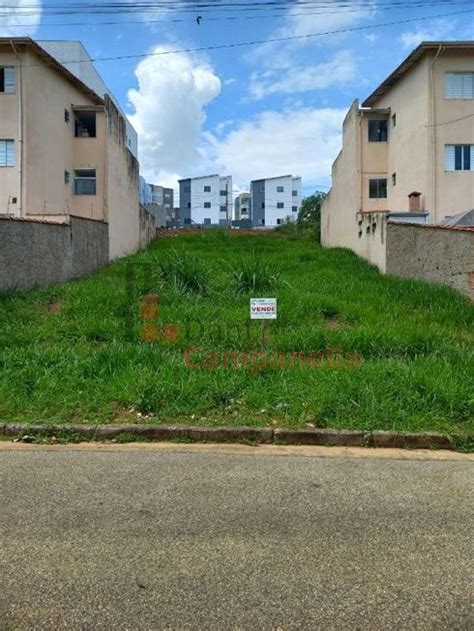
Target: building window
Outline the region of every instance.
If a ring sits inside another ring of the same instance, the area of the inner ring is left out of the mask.
[[[281,225],[282,221],[281,219],[277,219],[277,225]]]
[[[64,173],[64,184],[67,185],[69,184],[70,180],[70,175],[69,171],[65,170]]]
[[[82,111],[80,112],[75,112],[75,138],[96,138],[96,111]]]
[[[227,213],[227,206],[220,206],[220,212]]]
[[[292,212],[298,212],[298,207],[296,206],[292,206]]]
[[[204,225],[211,225],[211,219],[209,218],[204,218]]]
[[[207,185],[205,185],[204,188],[204,192],[211,192],[211,186]]]
[[[265,202],[261,202],[261,208],[264,209],[265,207]]]
[[[0,93],[9,94],[13,94],[15,89],[15,67],[0,67]]]
[[[277,209],[283,209],[284,207],[284,203],[282,202],[277,202]]]
[[[392,116],[392,127],[396,127],[397,123],[397,116],[395,112]]]
[[[191,208],[191,202],[187,202],[187,208]]]
[[[392,185],[395,186],[396,186],[397,180],[397,175],[395,171],[393,174],[392,172]]]
[[[474,171],[474,145],[445,145],[445,171]]]
[[[295,197],[299,196],[298,195],[298,191],[297,190],[293,190],[292,192],[292,196]]]
[[[209,209],[211,208],[211,202],[204,202],[204,208]]]
[[[191,224],[191,218],[187,218],[189,217],[185,218],[184,219],[184,224]]]
[[[96,138],[96,111],[75,111],[75,137],[80,138]]]
[[[369,142],[386,142],[388,138],[387,119],[369,119],[368,124],[368,136]]]
[[[277,193],[283,193],[284,191],[284,186],[277,186]]]
[[[65,108],[64,111],[64,121],[67,123],[69,123],[70,119],[70,114],[69,110]]]
[[[6,140],[0,139],[0,167],[15,167],[15,147],[14,140]]]
[[[82,169],[80,170],[75,170],[74,175],[74,193],[77,195],[96,195],[96,169]]]
[[[227,196],[227,190],[221,190],[220,193],[221,196]]]
[[[241,210],[241,214],[244,215],[248,214],[248,211],[246,207],[243,207]]]
[[[376,179],[369,179],[369,198],[374,199],[378,199],[387,198],[387,178],[378,178]]]
[[[474,72],[447,72],[445,75],[445,99],[474,99]]]

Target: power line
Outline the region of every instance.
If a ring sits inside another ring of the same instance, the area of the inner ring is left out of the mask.
[[[355,9],[359,11],[373,10],[379,7],[390,8],[403,8],[412,3],[402,0],[387,2],[376,0],[368,3],[350,0],[335,3],[307,2],[284,2],[264,3],[259,5],[238,3],[233,5],[197,5],[193,7],[174,3],[168,5],[158,4],[154,2],[137,2],[133,4],[126,2],[121,2],[97,4],[74,4],[56,5],[48,4],[39,9],[34,5],[23,5],[19,11],[18,6],[3,5],[1,9],[5,10],[2,15],[10,15],[12,10],[23,16],[48,15],[99,14],[114,13],[138,13],[173,12],[177,13],[236,12],[263,12],[269,10],[277,10],[281,11],[295,8],[299,10],[310,9],[320,9],[326,11],[337,8],[345,12]],[[452,0],[417,0],[416,5],[427,6],[453,4]],[[471,4],[471,0],[460,0],[455,4]]]
[[[296,17],[337,15],[351,13],[363,13],[367,12],[367,8],[356,8],[339,11],[297,12],[292,11],[289,15],[287,10],[279,9],[283,13],[262,15],[246,15],[215,17],[207,17],[203,20],[202,24],[215,21],[231,21],[273,19],[287,16]],[[190,23],[195,21],[194,16],[187,18],[182,18],[160,19],[154,20],[150,19],[90,22],[41,23],[41,28],[72,26],[104,26],[115,25],[171,23]],[[383,6],[383,10],[417,9],[432,6],[436,6],[446,3],[442,0],[425,2],[419,0],[415,2],[401,3],[397,5],[391,4],[390,6],[382,5],[374,5],[374,9]],[[457,0],[449,3],[455,5],[473,4],[471,0]],[[8,24],[8,28],[23,28],[29,24],[22,23],[20,24]]]
[[[432,19],[455,16],[474,12],[474,9],[462,11],[408,19],[370,25],[340,29],[310,34],[281,37],[275,38],[209,46],[161,51],[157,52],[94,58],[79,60],[57,61],[65,66],[72,64],[144,58],[174,54],[236,48],[248,46],[287,41],[295,41],[325,36],[335,34],[339,34],[410,23]],[[26,64],[22,67],[36,67],[46,65],[44,64]]]
[[[460,121],[465,120],[469,118],[474,117],[474,113],[473,113],[462,117],[443,122],[427,125],[425,126],[428,127],[434,127],[446,125]]]

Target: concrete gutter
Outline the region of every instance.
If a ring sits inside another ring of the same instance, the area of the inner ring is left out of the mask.
[[[100,425],[82,424],[59,424],[51,425],[35,424],[7,423],[0,425],[0,436],[22,439],[27,436],[32,440],[37,437],[78,438],[95,441],[107,441],[119,439],[129,435],[131,441],[138,439],[150,441],[174,441],[210,443],[247,443],[286,445],[300,445],[354,447],[427,449],[454,449],[462,440],[473,441],[474,437],[463,437],[451,436],[435,432],[412,433],[408,432],[322,429],[260,428],[252,427],[200,427],[184,425],[105,424]]]

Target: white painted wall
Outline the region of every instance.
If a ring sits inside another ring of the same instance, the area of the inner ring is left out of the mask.
[[[288,218],[295,221],[298,213],[291,210],[295,205],[299,211],[301,200],[301,178],[294,178],[290,175],[265,180],[265,227],[274,227],[278,225]],[[298,196],[293,199],[292,190],[298,190]],[[283,192],[278,192],[278,187],[283,187]],[[283,204],[283,208],[278,208],[278,203]]]
[[[200,224],[204,224],[206,219],[210,219],[211,225],[219,225],[220,221],[227,219],[227,213],[221,210],[221,206],[228,204],[228,219],[231,220],[232,216],[232,176],[221,177],[217,175],[201,177],[191,179],[191,218],[193,223]],[[227,197],[220,192],[225,190],[229,191]],[[211,188],[210,192],[205,191],[206,186]],[[210,203],[210,209],[204,206]]]

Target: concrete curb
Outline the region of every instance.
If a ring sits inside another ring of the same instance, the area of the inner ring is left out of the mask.
[[[341,446],[351,447],[358,446],[386,448],[435,449],[452,449],[456,442],[454,437],[435,432],[414,433],[387,431],[369,431],[322,429],[259,428],[251,427],[202,427],[178,425],[107,424],[101,425],[79,424],[57,424],[53,425],[9,423],[0,424],[0,435],[9,437],[36,436],[50,437],[67,435],[88,440],[113,440],[125,435],[151,441],[161,441],[180,440],[190,442],[233,443],[248,442],[262,444],[271,444]]]

